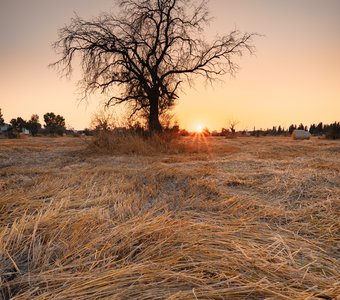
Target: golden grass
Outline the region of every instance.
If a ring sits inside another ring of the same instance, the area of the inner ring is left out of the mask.
[[[173,133],[169,133],[165,132],[159,135],[147,136],[143,137],[133,132],[128,132],[118,133],[116,132],[103,130],[96,133],[93,139],[89,143],[88,151],[104,154],[117,154],[148,155],[146,156],[155,155],[189,153],[205,153],[209,150],[207,146],[203,141],[207,140],[200,134],[196,134],[192,139],[193,143],[185,143],[181,142],[180,138]]]
[[[313,139],[306,141],[293,141],[287,138],[242,138],[234,139],[189,137],[181,140],[182,148],[157,153],[157,148],[142,144],[138,151],[125,151],[136,146],[127,144],[113,151],[114,155],[99,153],[97,148],[87,150],[91,142],[82,138],[31,138],[19,140],[0,140],[0,299],[292,299],[336,299],[340,293],[339,259],[340,142]]]

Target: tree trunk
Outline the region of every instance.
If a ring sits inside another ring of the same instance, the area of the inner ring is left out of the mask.
[[[149,130],[151,134],[160,133],[162,130],[163,129],[161,123],[160,125],[159,116],[158,97],[156,96],[152,97],[150,97],[150,104],[149,123]]]

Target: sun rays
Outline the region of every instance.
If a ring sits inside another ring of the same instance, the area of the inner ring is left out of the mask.
[[[209,140],[206,133],[208,130],[201,125],[197,125],[196,130],[192,135],[192,146],[198,151],[196,152],[201,152],[201,151],[210,153],[211,151]]]

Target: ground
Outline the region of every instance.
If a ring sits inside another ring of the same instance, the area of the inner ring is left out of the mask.
[[[49,138],[0,139],[0,299],[258,299],[335,299],[340,293],[339,209],[340,195],[340,143],[316,138],[306,141],[294,141],[286,137],[240,138],[230,139],[196,137],[182,138],[180,143],[191,147],[159,153],[152,151],[125,154],[121,152],[106,154],[94,147],[91,138],[77,137]]]

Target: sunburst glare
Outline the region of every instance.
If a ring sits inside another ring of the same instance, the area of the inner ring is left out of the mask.
[[[203,132],[203,128],[204,128],[202,124],[197,124],[196,127],[196,131],[195,129],[196,133],[202,133]]]

